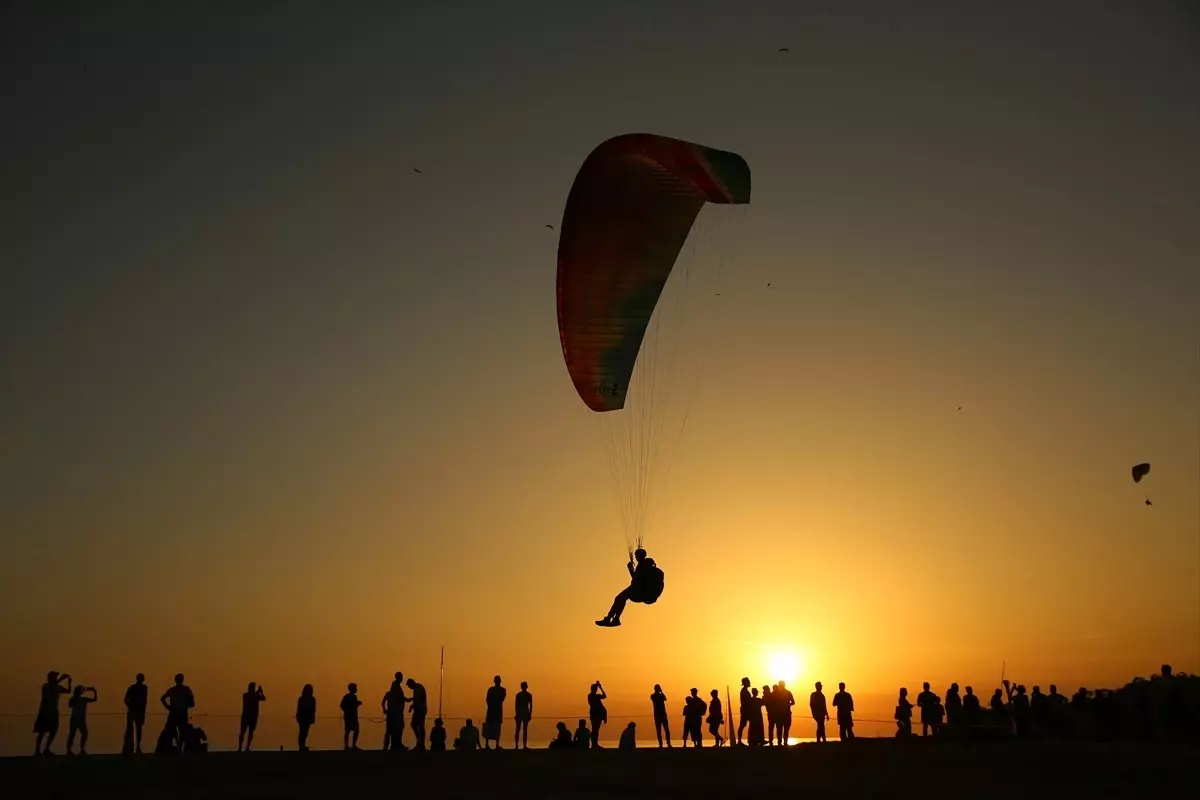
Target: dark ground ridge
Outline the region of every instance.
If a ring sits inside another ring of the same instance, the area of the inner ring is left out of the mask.
[[[219,753],[138,757],[108,756],[0,759],[0,794],[13,798],[126,797],[310,798],[389,797],[418,792],[441,798],[482,796],[490,792],[507,797],[764,797],[779,790],[802,797],[993,797],[1020,800],[1039,797],[1193,797],[1200,788],[1200,743],[952,743],[915,740],[861,739],[852,743],[804,744],[782,749],[718,748],[660,751],[656,748],[593,751],[407,752],[358,751]]]

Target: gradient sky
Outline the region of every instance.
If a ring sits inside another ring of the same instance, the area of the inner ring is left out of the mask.
[[[396,668],[435,684],[439,644],[448,645],[447,693],[478,710],[492,673],[533,683],[543,711],[576,715],[590,680],[602,678],[616,703],[640,707],[655,680],[673,691],[779,677],[837,683],[880,697],[924,680],[994,686],[1002,660],[1023,683],[1117,683],[1159,667],[1200,670],[1200,102],[1200,26],[1182,5],[1149,2],[909,3],[805,2],[503,3],[14,3],[0,13],[2,75],[0,281],[0,712],[34,712],[41,675],[53,667],[99,687],[110,709],[136,670],[158,688],[183,669],[205,708],[232,710],[247,679],[290,695],[309,681],[328,699],[354,679],[373,697]],[[597,431],[562,366],[554,304],[555,232],[575,170],[600,140],[629,130],[660,133],[742,153],[754,172],[753,203],[720,228],[737,246],[722,274],[723,309],[648,543],[667,575],[667,591],[654,609],[633,606],[616,632],[592,626],[623,582],[624,544]],[[772,676],[764,665],[775,651],[797,655],[796,675]],[[1154,463],[1143,486],[1129,481],[1131,464]]]

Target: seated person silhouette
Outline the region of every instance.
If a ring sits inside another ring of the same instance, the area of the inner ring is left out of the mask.
[[[580,719],[573,738],[573,747],[580,749],[589,749],[591,745],[591,733],[587,727],[587,719]]]
[[[557,732],[555,738],[550,742],[549,747],[553,749],[568,749],[573,747],[573,742],[572,735],[567,726],[563,721],[558,721],[556,728]]]
[[[595,621],[597,626],[606,627],[615,627],[621,624],[620,618],[628,601],[652,605],[663,593],[665,577],[663,571],[657,566],[652,558],[647,557],[646,551],[639,547],[632,555],[627,566],[631,579],[630,586],[617,595],[605,619]]]
[[[155,754],[164,754],[177,752],[176,734],[177,730],[168,724],[163,730],[158,737],[155,749]]]
[[[630,721],[627,726],[620,736],[618,749],[623,750],[632,749],[636,749],[636,722]]]
[[[196,753],[207,752],[208,748],[207,737],[206,732],[201,728],[193,725],[189,722],[182,732],[182,748],[185,753]]]
[[[458,738],[454,741],[454,749],[459,750],[476,750],[482,748],[479,728],[474,726],[472,719],[467,719],[464,726],[460,730]]]
[[[442,718],[439,717],[435,719],[434,726],[430,734],[430,751],[444,751],[446,748],[446,743],[447,733]]]

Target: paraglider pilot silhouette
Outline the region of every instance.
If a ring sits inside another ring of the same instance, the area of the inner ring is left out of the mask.
[[[644,549],[639,548],[633,552],[627,565],[631,580],[630,586],[617,594],[609,611],[605,618],[596,621],[596,625],[603,627],[615,627],[621,625],[620,618],[628,601],[637,603],[654,604],[664,591],[665,577],[663,572],[647,554]]]

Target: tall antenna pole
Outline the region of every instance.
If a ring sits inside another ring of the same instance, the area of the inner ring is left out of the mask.
[[[442,717],[443,705],[443,691],[444,669],[444,644],[441,647],[441,655],[439,673],[439,693],[438,718]]]

